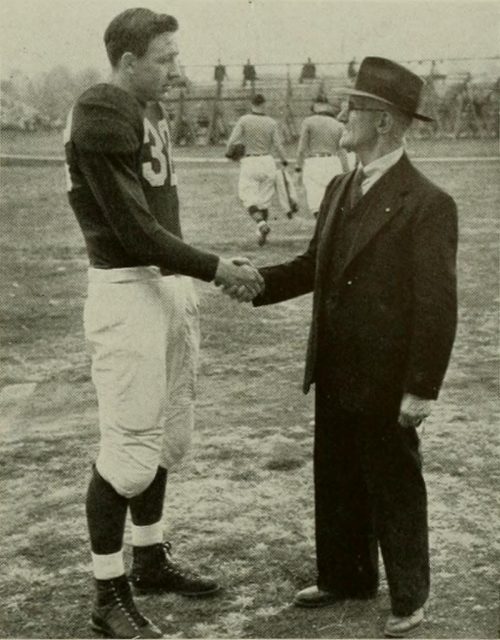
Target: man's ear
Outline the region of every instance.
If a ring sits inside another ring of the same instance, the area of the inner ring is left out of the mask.
[[[390,111],[384,111],[386,110],[380,112],[377,127],[378,132],[382,134],[387,134],[392,128],[394,124],[394,118]]]

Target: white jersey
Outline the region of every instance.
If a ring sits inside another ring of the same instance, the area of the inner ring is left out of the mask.
[[[306,192],[306,197],[309,210],[316,215],[319,209],[326,187],[333,177],[341,172],[346,165],[347,159],[346,153],[340,146],[340,141],[345,127],[331,115],[318,113],[305,118],[302,123],[297,154],[297,167],[303,169],[303,181]]]
[[[315,157],[323,155],[337,155],[340,148],[340,140],[344,130],[344,125],[331,116],[326,114],[314,114],[304,119],[301,128],[299,144],[297,154],[297,166],[302,167],[305,157]]]
[[[245,146],[246,155],[254,156],[271,154],[275,149],[278,153],[281,159],[285,159],[285,154],[282,145],[278,124],[273,118],[264,114],[252,112],[243,116],[238,120],[228,141],[228,146],[235,143],[243,143]]]

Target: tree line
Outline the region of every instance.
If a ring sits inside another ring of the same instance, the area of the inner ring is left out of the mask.
[[[35,125],[57,128],[63,126],[68,112],[76,98],[87,88],[102,80],[101,73],[96,69],[89,67],[77,72],[71,72],[65,65],[58,65],[46,73],[34,77],[30,77],[18,70],[11,71],[9,76],[1,80],[0,90],[2,98],[2,124],[8,123],[10,119],[23,117],[32,119]]]

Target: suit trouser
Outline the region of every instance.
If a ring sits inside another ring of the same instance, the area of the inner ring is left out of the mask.
[[[393,614],[401,616],[408,615],[425,603],[429,590],[429,564],[426,490],[421,467],[418,436],[415,429],[402,428],[397,421],[397,412],[387,415],[353,413],[340,407],[327,384],[316,383],[316,416],[314,462],[318,588],[340,593],[341,597],[363,596],[375,591],[378,585],[378,545],[382,553],[391,600]]]

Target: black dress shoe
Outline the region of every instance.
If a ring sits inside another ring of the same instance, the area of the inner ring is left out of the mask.
[[[328,591],[320,589],[315,585],[297,592],[294,601],[295,606],[307,608],[316,608],[334,605],[335,603],[349,599],[358,599],[362,600],[375,598],[377,594],[376,590],[366,591],[355,593],[342,593],[335,591]]]

